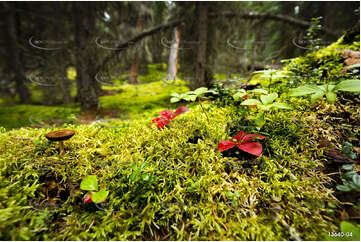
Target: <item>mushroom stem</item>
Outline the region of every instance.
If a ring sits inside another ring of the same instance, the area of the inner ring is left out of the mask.
[[[60,155],[63,155],[64,153],[64,146],[63,141],[59,141],[60,153]]]

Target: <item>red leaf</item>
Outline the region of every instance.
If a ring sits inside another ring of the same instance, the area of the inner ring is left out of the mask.
[[[157,123],[162,119],[159,117],[152,119],[152,123],[158,122]]]
[[[175,111],[175,112],[173,116],[174,117],[175,117],[185,112],[189,111],[189,108],[188,108],[184,106],[180,107]]]
[[[84,200],[85,205],[87,203],[91,203],[92,201],[91,196],[92,195],[88,193],[85,197]]]
[[[257,107],[257,105],[246,105],[249,107]]]
[[[160,112],[160,115],[165,118],[168,119],[172,119],[173,117],[172,111],[168,110],[164,110]]]
[[[238,145],[238,148],[241,150],[256,156],[260,156],[262,152],[263,149],[261,144],[257,142],[248,142],[250,143],[245,143]]]
[[[232,138],[237,140],[238,143],[243,137],[245,132],[244,131],[240,131],[235,137]]]
[[[161,119],[157,124],[158,127],[163,128],[164,128],[165,125],[169,123],[170,119],[164,118],[162,117]]]
[[[236,144],[236,143],[232,141],[228,141],[225,140],[221,141],[218,145],[218,149],[222,151],[224,151],[234,147]]]
[[[241,143],[245,143],[253,139],[259,138],[257,139],[262,139],[266,138],[265,136],[258,134],[248,134],[243,137],[243,142]]]

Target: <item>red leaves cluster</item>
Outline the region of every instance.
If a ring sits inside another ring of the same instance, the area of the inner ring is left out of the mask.
[[[152,123],[157,123],[157,127],[160,128],[164,128],[164,126],[170,122],[173,119],[177,116],[185,112],[189,111],[189,109],[187,107],[183,106],[181,107],[180,107],[173,113],[172,111],[168,110],[164,110],[160,112],[161,117],[154,118],[152,121]]]
[[[219,143],[218,148],[219,150],[224,151],[232,148],[236,146],[241,150],[256,156],[260,156],[262,152],[262,146],[259,142],[254,142],[255,139],[262,139],[266,138],[266,137],[259,134],[246,134],[246,136],[244,131],[240,131],[232,140],[224,140]]]

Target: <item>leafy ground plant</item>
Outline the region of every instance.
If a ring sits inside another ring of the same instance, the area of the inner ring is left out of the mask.
[[[259,142],[254,142],[254,140],[267,138],[266,137],[259,134],[245,134],[244,131],[240,131],[232,140],[224,140],[219,143],[218,148],[219,150],[224,151],[225,151],[232,148],[236,146],[241,150],[253,155],[258,156],[262,155],[262,146]]]
[[[357,173],[352,171],[354,167],[353,165],[343,165],[342,168],[344,170],[349,171],[343,174],[341,179],[343,183],[341,186],[341,184],[336,186],[336,189],[345,192],[347,192],[355,190],[358,191],[360,190],[360,177]]]
[[[206,98],[205,95],[210,93],[213,94],[218,94],[218,92],[214,90],[209,89],[205,87],[201,87],[193,91],[189,91],[189,92],[183,94],[173,93],[171,94],[172,98],[170,100],[171,103],[173,103],[181,101],[182,99],[186,101],[191,101],[193,102],[197,100],[198,98],[199,102],[199,103],[209,123],[209,119],[207,115],[201,102],[201,98],[202,99]]]
[[[257,105],[257,107],[261,109],[266,111],[272,109],[272,108],[285,109],[292,109],[292,107],[285,103],[277,102],[274,101],[277,99],[278,95],[277,93],[272,93],[270,94],[264,95],[260,95],[260,100],[256,99],[248,99],[242,102],[241,105]]]
[[[324,96],[326,96],[327,102],[331,104],[332,104],[336,101],[337,97],[337,92],[339,91],[356,92],[360,92],[360,80],[344,80],[346,81],[342,81],[336,85],[332,84],[314,85],[307,85],[301,86],[290,91],[289,96],[300,96],[311,95],[311,102],[313,103]]]
[[[90,193],[87,193],[84,198],[84,203],[88,203],[92,202],[96,203],[100,203],[106,200],[107,197],[109,193],[110,192],[105,189],[101,189],[103,188],[101,186],[99,191],[99,189],[96,175],[90,175],[86,177],[85,177],[82,182],[81,181],[80,188],[83,190],[90,191]]]

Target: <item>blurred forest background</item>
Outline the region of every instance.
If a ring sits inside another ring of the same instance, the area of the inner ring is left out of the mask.
[[[264,69],[271,64],[276,68],[282,65],[281,60],[298,56],[310,51],[308,47],[311,41],[317,41],[318,46],[325,46],[336,40],[347,30],[354,28],[359,29],[359,2],[299,2],[158,2],[1,2],[0,13],[0,87],[1,105],[6,106],[18,104],[57,105],[79,103],[81,111],[92,112],[99,108],[99,97],[108,94],[101,87],[105,85],[136,84],[162,80],[169,81],[179,78],[188,81],[191,89],[203,86],[211,86],[216,79],[246,78],[252,71]]]

